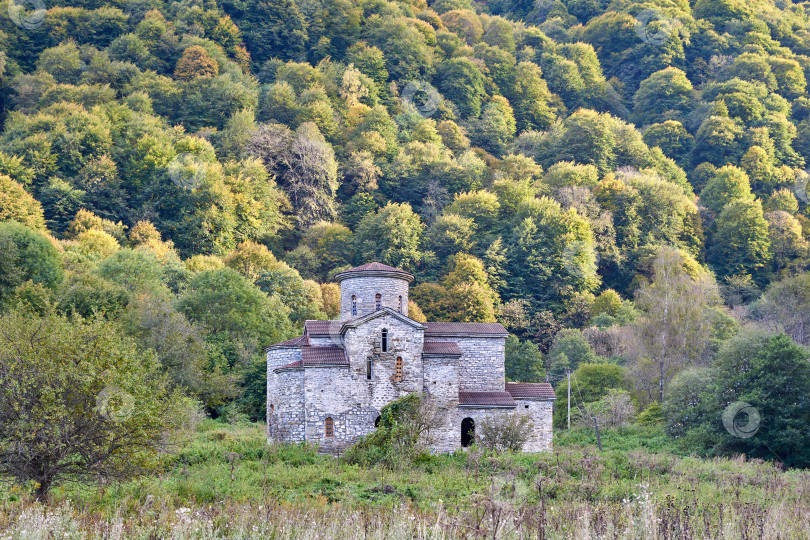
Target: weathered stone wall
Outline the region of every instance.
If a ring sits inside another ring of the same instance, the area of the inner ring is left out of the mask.
[[[477,436],[479,435],[478,428],[483,421],[504,422],[511,416],[516,414],[529,416],[531,423],[531,435],[528,441],[524,444],[523,451],[530,452],[550,451],[552,447],[552,401],[529,400],[517,399],[517,408],[479,408],[465,407],[457,410],[456,427],[460,437],[461,431],[461,423],[464,418],[472,418],[475,422]]]
[[[351,378],[355,381],[356,400],[378,410],[388,403],[409,393],[423,391],[423,368],[422,363],[423,331],[389,314],[383,314],[366,322],[358,328],[348,328],[344,338],[344,343],[350,363]],[[403,378],[401,382],[396,380],[396,357],[403,357]],[[384,328],[388,330],[388,353],[381,350],[381,335]],[[367,362],[372,359],[372,380],[367,380]]]
[[[533,423],[531,436],[522,449],[526,452],[534,452],[551,451],[553,446],[552,420],[553,410],[553,401],[546,401],[522,399],[517,399],[518,406],[516,412],[529,415]]]
[[[375,408],[365,405],[363,400],[358,397],[357,384],[347,367],[324,367],[322,368],[308,368],[306,372],[305,394],[306,420],[306,438],[308,442],[316,444],[325,450],[334,451],[345,447],[351,442],[374,430],[374,422],[379,413]],[[334,432],[332,437],[326,437],[326,420],[329,416],[333,419]]]
[[[455,428],[459,436],[459,442],[461,435],[461,427],[462,421],[466,418],[472,418],[475,423],[475,432],[477,438],[479,435],[479,428],[482,422],[487,421],[494,421],[501,422],[507,419],[510,415],[515,414],[516,409],[512,408],[505,408],[465,407],[457,409],[455,421]]]
[[[434,447],[437,452],[451,452],[460,446],[460,431],[455,428],[455,424],[458,402],[458,357],[427,357],[423,359],[424,373],[424,388],[423,392],[429,396],[440,410],[445,423],[436,430]]]
[[[461,390],[470,391],[503,391],[505,387],[505,338],[499,337],[442,337],[441,340],[451,340],[457,343],[463,354],[459,363],[459,386]]]
[[[268,421],[268,429],[270,438],[274,440],[294,442],[302,442],[306,440],[305,433],[305,416],[304,387],[305,373],[303,369],[291,371],[283,371],[277,374],[273,374],[273,379],[269,387],[271,387],[274,410]]]
[[[266,354],[267,364],[267,394],[266,398],[267,416],[267,436],[273,440],[280,436],[278,415],[289,405],[287,399],[289,390],[281,381],[288,380],[273,372],[274,369],[296,361],[301,360],[301,348],[279,348],[268,350]],[[304,411],[302,406],[299,411]],[[300,376],[303,377],[303,371]]]
[[[387,307],[395,311],[399,311],[399,297],[402,296],[402,313],[408,316],[408,298],[409,282],[405,279],[386,277],[377,277],[369,276],[344,279],[340,284],[341,290],[341,311],[340,320],[344,321],[369,314],[376,310],[376,294],[381,294],[381,307]],[[351,299],[352,295],[356,296],[357,302],[357,315],[353,316],[351,310]]]

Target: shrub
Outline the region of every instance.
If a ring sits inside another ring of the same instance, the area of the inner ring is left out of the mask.
[[[512,414],[506,420],[496,419],[486,419],[480,422],[478,428],[478,444],[486,449],[497,451],[520,451],[529,438],[534,424],[528,416],[520,414]]]
[[[441,410],[426,396],[419,393],[412,393],[382,407],[378,428],[373,432],[367,435],[347,450],[345,456],[348,462],[367,465],[380,464],[390,469],[401,465],[414,462],[428,454],[430,446],[435,442],[435,429],[441,425],[441,416],[446,412]]]

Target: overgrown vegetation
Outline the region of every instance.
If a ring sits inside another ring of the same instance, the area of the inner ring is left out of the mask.
[[[177,455],[169,471],[161,476],[88,488],[65,486],[52,490],[50,506],[32,504],[28,490],[17,488],[0,492],[0,536],[16,538],[50,534],[68,539],[105,534],[129,538],[152,535],[203,538],[275,537],[282,538],[500,538],[543,537],[551,539],[610,536],[638,539],[671,539],[687,537],[762,538],[801,538],[808,535],[810,475],[798,470],[785,471],[761,460],[727,459],[702,460],[673,454],[660,442],[670,440],[658,429],[616,429],[603,432],[604,452],[598,453],[583,430],[557,437],[555,453],[532,455],[476,451],[429,457],[395,467],[353,465],[302,446],[266,445],[263,425],[229,425],[207,420],[200,425],[193,440]]]
[[[415,273],[409,312],[417,319],[503,323],[511,335],[506,344],[506,376],[513,380],[553,382],[558,395],[555,429],[565,430],[569,389],[575,439],[598,427],[605,448],[615,434],[666,426],[652,439],[625,437],[623,443],[668,448],[675,444],[705,456],[745,454],[795,467],[807,466],[810,329],[810,205],[807,167],[810,156],[810,21],[803,3],[727,0],[655,5],[642,2],[411,0],[323,0],[50,1],[43,6],[4,0],[0,6],[0,328],[5,337],[50,320],[69,341],[33,340],[24,353],[0,351],[0,389],[10,401],[1,405],[0,469],[22,482],[44,478],[41,470],[17,473],[36,440],[64,440],[72,477],[108,484],[121,470],[95,463],[115,425],[90,422],[92,400],[108,385],[127,389],[122,400],[182,394],[214,418],[262,420],[265,415],[263,346],[297,336],[304,320],[337,317],[340,291],[329,277],[351,266],[377,260]],[[392,468],[397,451],[428,462],[424,432],[411,433],[394,417],[353,451],[358,462]],[[68,433],[47,434],[78,418],[104,432],[87,455]],[[89,356],[80,343],[88,328],[100,329],[118,356]],[[146,418],[148,445],[168,435]],[[18,407],[44,393],[50,410]],[[597,503],[575,500],[572,509],[601,512]],[[51,407],[60,400],[74,407],[56,414]],[[61,367],[79,361],[92,374]],[[751,412],[724,422],[726,410]],[[742,424],[755,430],[751,437],[739,437]],[[722,508],[740,517],[753,509]],[[640,518],[614,509],[606,515]],[[130,472],[146,471],[136,458]]]

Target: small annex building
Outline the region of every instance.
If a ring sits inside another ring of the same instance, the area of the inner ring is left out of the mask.
[[[325,321],[311,320],[305,322],[303,336],[267,347],[267,399],[268,439],[316,444],[326,452],[341,448],[374,430],[383,406],[411,392],[425,392],[444,412],[445,423],[438,431],[435,452],[448,452],[471,444],[476,425],[485,419],[505,419],[510,415],[528,415],[532,423],[532,434],[523,451],[536,452],[550,450],[552,446],[552,408],[555,395],[549,383],[514,383],[505,381],[505,341],[509,334],[499,323],[476,323],[418,322],[408,318],[408,293],[415,276],[407,272],[374,261],[335,275],[341,291],[340,319]]]

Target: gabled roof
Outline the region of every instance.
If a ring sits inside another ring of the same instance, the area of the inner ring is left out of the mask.
[[[461,356],[462,352],[456,342],[430,341],[424,341],[422,354],[425,356]]]
[[[424,323],[426,336],[455,336],[508,337],[508,332],[500,323],[465,323],[443,322],[428,322]]]
[[[354,328],[366,322],[381,316],[388,315],[392,316],[402,322],[420,330],[426,328],[423,324],[413,320],[403,314],[388,307],[381,307],[381,308],[360,317],[346,321],[339,332],[344,333],[346,328]]]
[[[553,400],[556,399],[556,395],[550,383],[529,383],[507,382],[505,386],[508,393],[514,398]]]
[[[342,347],[306,346],[301,349],[302,355],[302,359],[298,360],[277,368],[274,371],[301,369],[308,367],[343,366],[350,366],[344,350]]]
[[[345,351],[342,347],[306,347],[302,349],[302,360],[305,367],[311,366],[328,365],[344,365],[348,366],[349,364]]]
[[[504,391],[459,391],[459,407],[516,407],[517,404],[509,393]]]
[[[329,320],[321,321],[323,320],[308,320],[304,322],[305,331],[305,335],[315,337],[335,336],[340,334],[342,325],[341,321]]]
[[[309,345],[309,340],[308,336],[304,335],[292,339],[265,347],[264,351],[274,348],[297,348]]]
[[[334,276],[334,280],[338,283],[346,279],[365,276],[372,277],[388,277],[406,280],[410,283],[414,281],[415,277],[413,274],[378,262],[371,262],[339,273]]]

